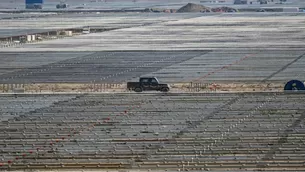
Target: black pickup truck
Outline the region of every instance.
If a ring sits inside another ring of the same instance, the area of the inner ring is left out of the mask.
[[[171,89],[170,88],[168,84],[163,84],[159,83],[158,79],[155,77],[141,77],[139,80],[139,82],[127,82],[127,89],[131,91],[139,92],[146,91],[156,91],[167,92]]]

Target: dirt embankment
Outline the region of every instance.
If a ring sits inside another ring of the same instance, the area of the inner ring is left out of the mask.
[[[126,88],[126,83],[120,84],[103,83],[97,84],[83,84],[59,83],[55,84],[43,83],[37,84],[23,84],[19,85],[9,84],[4,84],[0,85],[0,93],[22,93],[24,92],[29,93],[52,92],[52,93],[59,92],[129,92]],[[282,92],[284,89],[284,84],[278,83],[251,83],[253,84],[247,83],[173,83],[170,84],[171,88],[171,92],[271,92]]]
[[[151,12],[162,13],[160,12],[169,13],[190,13],[199,12],[203,13],[210,12],[238,12],[238,10],[230,7],[220,7],[212,8],[201,5],[199,4],[189,3],[184,6],[178,9],[172,9],[154,8],[147,8],[143,11],[146,12]]]
[[[281,83],[208,83],[204,84],[200,83],[182,83],[178,84],[172,84],[171,86],[173,91],[198,92],[282,92],[284,89],[284,85]]]

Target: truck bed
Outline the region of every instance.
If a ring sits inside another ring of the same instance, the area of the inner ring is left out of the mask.
[[[130,90],[135,88],[136,87],[140,86],[140,82],[127,82],[127,89],[129,89]]]

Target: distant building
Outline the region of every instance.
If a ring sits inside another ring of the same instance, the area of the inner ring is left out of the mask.
[[[247,0],[235,0],[234,3],[235,4],[247,4]]]
[[[234,4],[234,0],[201,0],[200,3],[213,4]]]
[[[284,2],[286,2],[286,0],[257,0],[261,3],[259,4],[274,4]]]
[[[253,5],[257,5],[262,4],[257,0],[248,0],[247,3],[248,4]]]
[[[235,4],[248,4],[252,5],[259,4],[274,4],[279,3],[286,2],[286,0],[235,0],[234,3]]]
[[[26,9],[42,9],[43,1],[44,0],[25,0],[25,5]]]

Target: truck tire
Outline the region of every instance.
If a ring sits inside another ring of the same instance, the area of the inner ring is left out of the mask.
[[[142,92],[142,88],[141,87],[137,87],[133,90],[136,92]]]
[[[169,90],[169,88],[167,87],[163,87],[161,90],[161,92],[168,92]]]

